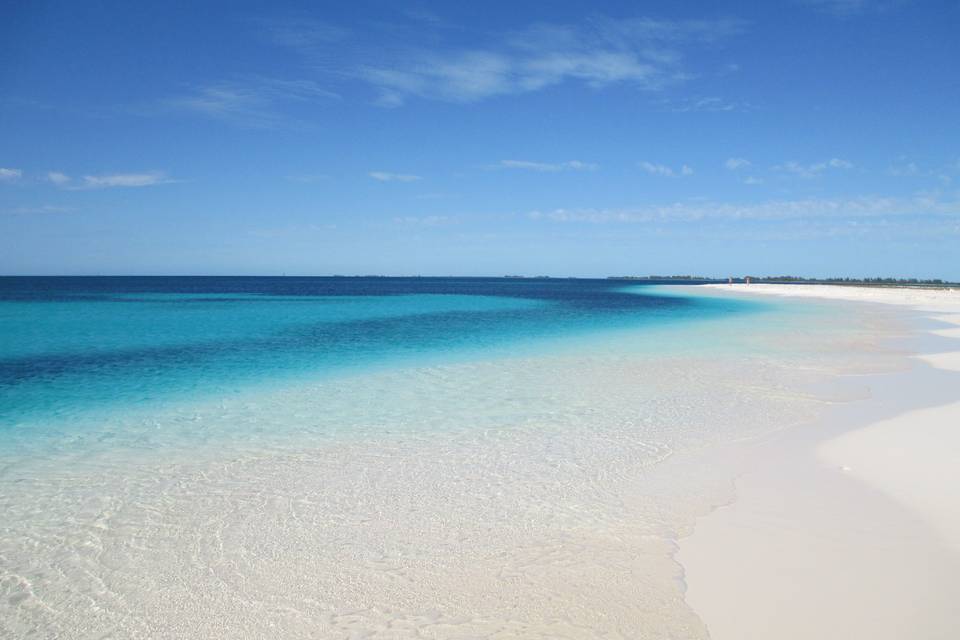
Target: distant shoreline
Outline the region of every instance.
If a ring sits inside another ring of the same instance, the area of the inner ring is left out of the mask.
[[[875,287],[942,288],[951,289],[960,288],[960,283],[941,279],[895,278],[878,277],[872,278],[811,278],[787,276],[761,276],[725,277],[682,275],[657,275],[639,276],[633,275],[603,276],[549,275],[418,275],[343,274],[114,274],[0,274],[0,279],[44,278],[59,279],[91,279],[95,278],[110,279],[141,278],[145,279],[174,278],[210,279],[222,278],[255,279],[424,279],[495,280],[499,279],[548,281],[553,280],[619,281],[658,284],[662,283],[691,285],[706,284],[746,284],[748,277],[751,284],[820,285]]]

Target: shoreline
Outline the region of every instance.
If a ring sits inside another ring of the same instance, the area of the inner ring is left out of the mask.
[[[871,400],[838,405],[819,421],[747,445],[748,470],[735,480],[737,499],[698,519],[693,533],[679,541],[675,559],[684,569],[686,600],[716,639],[783,638],[950,638],[960,626],[951,598],[960,566],[960,530],[955,505],[960,503],[960,474],[951,463],[960,449],[960,405],[956,382],[960,368],[960,295],[924,291],[802,285],[705,285],[743,295],[804,297],[898,305],[911,314],[943,324],[941,329],[916,328],[910,337],[910,371],[867,375],[856,381],[869,387]]]

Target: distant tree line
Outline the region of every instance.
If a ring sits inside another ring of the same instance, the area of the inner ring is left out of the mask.
[[[744,282],[748,279],[752,282],[781,283],[838,284],[863,285],[936,286],[958,286],[958,283],[937,279],[899,278],[884,278],[878,277],[858,278],[842,277],[812,278],[789,275],[767,276],[747,276],[731,278],[735,282]],[[673,280],[727,282],[727,278],[717,278],[689,275],[650,275],[646,276],[625,275],[621,276],[607,276],[612,280]]]
[[[808,278],[799,276],[783,275],[781,276],[746,276],[755,282],[797,283],[855,284],[894,285],[943,285],[956,284],[940,279],[894,278],[883,278],[879,277],[867,278],[834,277],[822,278]]]

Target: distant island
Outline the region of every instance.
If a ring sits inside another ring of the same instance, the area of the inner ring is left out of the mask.
[[[937,279],[899,278],[884,277],[860,278],[841,277],[811,278],[790,275],[770,276],[760,276],[748,275],[740,277],[726,278],[720,278],[691,275],[650,275],[644,276],[625,275],[621,276],[608,276],[607,280],[654,281],[674,280],[681,281],[697,281],[720,282],[732,281],[738,283],[750,282],[757,283],[802,284],[823,284],[869,286],[929,286],[958,287],[960,283]]]

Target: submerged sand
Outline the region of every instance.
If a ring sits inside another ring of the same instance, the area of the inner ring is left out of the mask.
[[[932,339],[913,341],[914,365],[910,370],[857,380],[868,388],[872,400],[833,410],[819,424],[753,445],[751,468],[738,479],[736,501],[698,521],[694,535],[682,540],[677,557],[685,569],[686,598],[715,639],[790,638],[955,638],[960,618],[955,606],[960,566],[960,415],[960,359],[957,352],[960,318],[960,291],[756,284],[711,287],[733,295],[805,297],[895,305],[924,320]]]
[[[632,349],[630,331],[567,351],[375,372],[138,416],[119,415],[105,425],[91,424],[61,448],[0,461],[0,637],[257,638],[706,638],[716,619],[693,598],[697,581],[685,595],[684,569],[674,558],[678,539],[689,534],[698,517],[734,500],[732,478],[741,470],[748,443],[817,418],[865,394],[860,387],[825,385],[850,374],[904,370],[904,356],[883,345],[904,330],[896,312],[867,309],[846,314],[806,304],[749,319],[737,315],[682,334],[658,334]],[[911,535],[918,548],[935,550],[927,528],[900,532],[878,525],[895,543]],[[910,578],[926,578],[919,602],[935,604],[941,575],[919,572]],[[903,555],[905,564],[925,563],[948,571],[947,562],[932,550],[929,556]],[[713,559],[735,558],[734,543],[711,552]],[[784,621],[765,637],[783,637]],[[802,523],[815,520],[791,505]]]

